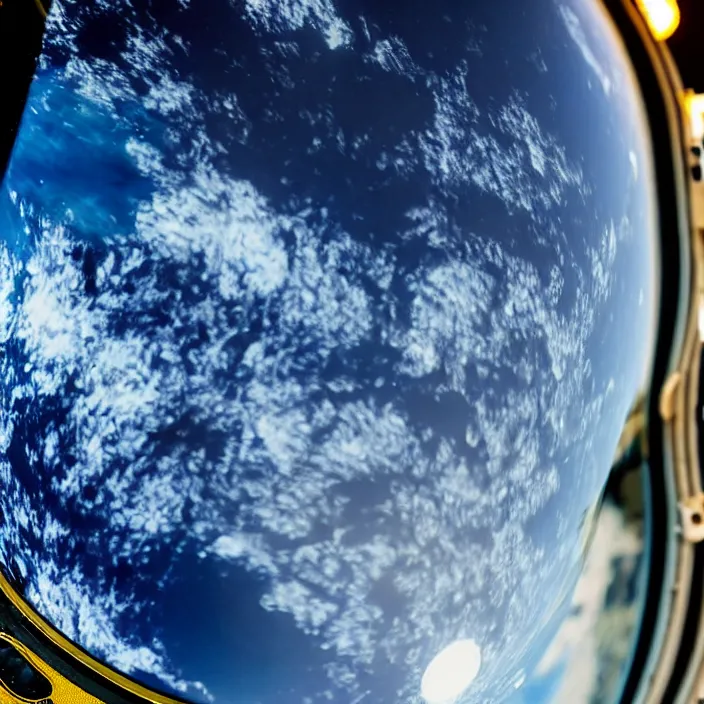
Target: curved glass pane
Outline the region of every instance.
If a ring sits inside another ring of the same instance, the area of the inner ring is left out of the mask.
[[[592,0],[478,1],[249,0],[165,5],[126,0],[113,3],[56,2],[50,12],[42,56],[0,196],[1,370],[0,558],[16,589],[39,613],[95,657],[151,686],[201,702],[474,702],[513,696],[537,666],[566,616],[624,422],[647,374],[652,346],[656,266],[652,167],[642,109],[627,59],[600,6]]]
[[[574,702],[578,704],[596,704],[602,702],[618,702],[631,659],[640,623],[645,596],[648,565],[647,503],[647,468],[637,463],[618,470],[611,478],[596,522],[594,534],[571,604],[571,609],[539,664],[511,700],[512,704],[535,702]]]

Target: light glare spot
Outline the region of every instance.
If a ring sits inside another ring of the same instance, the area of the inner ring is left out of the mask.
[[[481,649],[473,639],[463,639],[453,642],[436,655],[425,670],[421,682],[421,695],[428,704],[453,704],[457,699],[475,679],[481,667]]]
[[[680,21],[680,11],[676,0],[637,0],[637,4],[641,12],[645,18],[653,36],[658,41],[664,41],[672,35],[679,25]]]

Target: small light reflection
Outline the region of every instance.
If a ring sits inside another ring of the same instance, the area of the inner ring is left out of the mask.
[[[421,695],[427,704],[453,704],[477,677],[481,666],[481,649],[473,639],[462,639],[452,643],[439,652],[429,664],[424,673],[421,682]]]

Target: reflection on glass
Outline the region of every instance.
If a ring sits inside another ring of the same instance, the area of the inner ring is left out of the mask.
[[[541,702],[559,704],[568,701],[577,704],[600,704],[617,701],[634,646],[645,596],[647,560],[645,486],[648,471],[642,461],[645,420],[645,398],[642,394],[636,401],[622,432],[610,478],[607,484],[602,502],[597,512],[584,567],[571,602],[571,610],[522,692],[513,699],[514,704]]]
[[[18,697],[30,701],[46,700],[52,693],[52,686],[45,676],[38,672],[18,650],[15,646],[0,636],[0,680],[7,690]]]

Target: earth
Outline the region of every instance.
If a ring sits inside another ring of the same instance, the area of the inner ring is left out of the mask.
[[[262,704],[498,702],[526,680],[568,611],[594,514],[628,412],[648,372],[656,312],[654,188],[647,125],[628,59],[600,4],[591,0],[474,1],[256,0],[82,2],[54,0],[43,50],[0,197],[0,560],[13,585],[45,618],[95,657],[151,687],[198,702]],[[477,675],[443,700],[427,688],[447,652],[459,653],[453,673]]]

